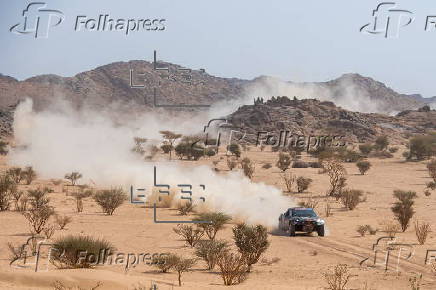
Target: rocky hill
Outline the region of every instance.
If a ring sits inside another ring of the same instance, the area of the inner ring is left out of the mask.
[[[308,99],[301,100],[284,97],[278,97],[265,102],[260,102],[254,105],[241,106],[237,111],[230,115],[229,119],[232,125],[247,133],[246,139],[255,142],[259,130],[277,134],[281,131],[289,131],[295,134],[310,136],[330,135],[345,136],[348,142],[360,142],[373,141],[379,135],[387,135],[394,143],[404,143],[407,135],[423,133],[436,129],[436,110],[428,110],[410,111],[394,116],[389,116],[382,114],[351,112],[336,106],[333,102]]]

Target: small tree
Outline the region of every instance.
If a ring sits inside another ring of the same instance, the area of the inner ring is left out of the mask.
[[[312,181],[312,179],[310,178],[308,178],[301,176],[299,177],[298,177],[296,181],[297,183],[297,189],[298,193],[302,193],[304,191],[308,189]]]
[[[340,193],[342,189],[345,185],[346,178],[345,177],[346,173],[347,173],[344,167],[337,159],[333,158],[328,158],[322,162],[322,166],[329,176],[330,186],[330,188],[327,194],[329,196],[339,196]]]
[[[284,172],[290,167],[292,160],[291,156],[288,154],[280,152],[279,154],[279,158],[276,164],[277,167]]]
[[[33,208],[40,208],[46,206],[48,206],[50,199],[46,196],[50,189],[46,188],[37,188],[39,189],[32,190],[28,190],[27,196],[29,197],[30,205]]]
[[[286,173],[283,173],[280,175],[285,184],[286,188],[288,192],[292,192],[292,186],[294,183],[296,179],[296,176],[290,172]]]
[[[217,264],[220,269],[221,276],[225,285],[233,285],[241,282],[245,279],[248,268],[247,264],[246,259],[241,253],[241,255],[225,251],[218,255]]]
[[[341,192],[341,196],[340,197],[341,201],[345,207],[349,210],[351,210],[355,209],[357,205],[361,202],[362,191],[360,190],[349,189]]]
[[[115,209],[122,205],[125,201],[128,198],[122,188],[113,188],[109,190],[102,190],[97,193],[94,195],[94,199],[98,205],[102,208],[103,212],[109,215],[113,215]]]
[[[204,260],[206,262],[208,270],[213,270],[216,264],[218,257],[222,253],[226,251],[228,251],[228,244],[226,241],[208,240],[204,240],[206,241],[201,241],[197,244],[195,248],[196,248],[195,255],[200,258]]]
[[[366,155],[370,154],[373,148],[374,147],[370,144],[366,143],[367,144],[363,144],[359,145],[359,149],[362,154]]]
[[[31,166],[29,166],[24,169],[22,173],[24,179],[27,185],[30,185],[35,178],[36,180],[37,175],[36,173]]]
[[[178,280],[179,286],[182,286],[181,277],[182,273],[189,271],[196,263],[197,261],[196,259],[192,259],[179,257],[177,261],[175,263],[173,268],[178,274]]]
[[[371,165],[371,163],[367,161],[360,161],[356,163],[356,165],[358,168],[361,174],[363,175],[370,169]]]
[[[182,137],[182,134],[178,134],[171,131],[160,131],[160,134],[162,134],[163,138],[166,139],[166,144],[170,145],[169,149],[169,159],[171,160],[172,151],[174,150],[174,144],[176,140]]]
[[[250,271],[252,265],[258,262],[261,255],[266,251],[269,246],[269,243],[267,235],[267,230],[264,226],[260,225],[254,226],[249,226],[245,224],[239,224],[233,228],[233,237],[235,241],[236,246],[238,247],[239,251],[245,259],[248,267],[248,271]]]
[[[252,178],[255,170],[255,166],[250,159],[246,157],[241,162],[241,166],[245,175],[246,176],[250,179]]]
[[[203,229],[199,228],[195,228],[191,225],[182,225],[178,224],[176,228],[173,228],[173,230],[176,234],[180,235],[183,239],[189,246],[194,247],[200,240],[204,234],[204,233]]]
[[[382,136],[377,137],[376,142],[375,140],[376,149],[381,151],[387,149],[389,142],[387,136],[384,135]]]
[[[236,158],[239,158],[241,154],[240,146],[237,144],[229,144],[227,150],[228,148],[228,150],[231,154],[236,156]]]
[[[20,184],[21,181],[23,177],[22,170],[23,172],[22,168],[18,167],[14,167],[7,170],[7,174],[13,179],[16,184]]]
[[[167,273],[170,269],[174,268],[175,265],[178,261],[178,256],[174,254],[164,254],[166,255],[153,256],[152,261],[152,265],[156,267],[162,271],[162,273]]]
[[[78,172],[73,172],[69,174],[67,174],[65,175],[65,179],[70,180],[72,186],[75,186],[78,179],[82,178],[82,174],[81,174]]]
[[[30,225],[32,234],[37,234],[39,235],[45,228],[46,224],[51,216],[55,213],[52,207],[47,205],[43,206],[38,208],[32,208],[27,212],[23,212],[24,217],[28,220],[29,224]]]
[[[221,212],[212,212],[210,213],[200,213],[197,217],[192,220],[195,221],[208,221],[211,223],[200,223],[196,225],[202,229],[203,229],[206,234],[210,240],[214,240],[216,236],[217,232],[223,228],[225,224],[231,220],[231,217]]]
[[[417,196],[415,192],[410,191],[394,190],[394,197],[398,199],[398,201],[394,203],[393,207],[391,208],[399,223],[403,232],[408,228],[410,219],[412,218],[415,212],[413,208],[414,200]]]

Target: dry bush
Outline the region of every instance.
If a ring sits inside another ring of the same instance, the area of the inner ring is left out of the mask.
[[[71,194],[75,199],[76,201],[76,209],[78,213],[83,212],[83,199],[86,198],[87,198],[93,195],[93,190],[90,189],[86,190],[82,189],[84,188],[80,188],[80,190]]]
[[[78,172],[73,172],[69,174],[66,174],[64,178],[68,180],[70,180],[72,186],[75,186],[77,182],[78,179],[82,178],[82,174],[81,174]]]
[[[356,208],[357,206],[361,201],[361,197],[363,193],[361,190],[349,189],[342,191],[340,197],[342,203],[348,210],[352,210]]]
[[[34,209],[42,207],[48,206],[50,199],[46,196],[50,189],[46,188],[37,188],[39,189],[32,190],[28,190],[27,195],[29,199],[30,206]]]
[[[24,259],[26,256],[25,244],[15,247],[12,243],[8,242],[7,246],[10,253],[9,260],[9,265],[11,265],[16,261],[22,259]]]
[[[72,218],[68,216],[64,215],[65,216],[55,215],[55,220],[58,225],[60,230],[63,230],[66,226],[68,224],[72,222]]]
[[[301,207],[307,208],[311,208],[315,209],[318,205],[319,201],[311,196],[310,197],[302,201],[299,201],[298,204]]]
[[[424,193],[424,195],[428,197],[429,196],[431,195],[431,191],[427,190],[425,190]]]
[[[391,209],[401,226],[403,232],[408,228],[410,219],[412,218],[415,212],[413,208],[414,200],[417,196],[415,192],[409,191],[395,190],[393,196],[399,200],[395,203]]]
[[[102,208],[103,212],[109,215],[113,215],[114,211],[126,201],[127,197],[125,193],[122,188],[113,188],[109,190],[102,190],[98,192],[94,195],[94,199],[98,205]]]
[[[204,240],[206,241],[201,241],[197,244],[195,248],[196,248],[195,255],[200,258],[204,260],[206,262],[208,270],[212,270],[215,266],[219,255],[223,252],[228,250],[228,244],[226,241],[208,240]]]
[[[426,222],[419,224],[419,223],[418,219],[415,223],[415,233],[418,241],[420,245],[426,244],[425,243],[428,235],[431,230],[430,224]]]
[[[363,175],[370,169],[371,165],[372,166],[370,162],[368,161],[360,161],[356,163],[356,165],[358,168],[362,176]]]
[[[239,224],[233,228],[233,237],[236,245],[239,251],[245,259],[248,267],[248,271],[250,271],[253,264],[257,263],[260,257],[267,249],[269,245],[267,230],[264,226],[260,225],[253,226],[249,226],[245,224]]]
[[[200,240],[203,236],[204,234],[204,230],[200,228],[195,228],[191,225],[182,225],[178,224],[176,228],[173,228],[174,232],[182,237],[183,239],[189,246],[194,247]]]
[[[248,268],[245,257],[239,254],[227,252],[222,252],[217,259],[217,264],[220,270],[220,273],[224,283],[226,286],[237,284],[243,282],[246,278]]]
[[[72,235],[68,235],[55,240],[52,247],[53,249],[51,257],[51,261],[57,268],[89,268],[93,267],[93,263],[85,258],[78,258],[81,252],[86,252],[87,257],[93,255],[97,258],[104,250],[108,255],[115,250],[111,243],[103,239],[97,239],[90,236]]]
[[[346,289],[346,285],[349,281],[351,274],[349,273],[348,266],[345,264],[339,264],[334,267],[333,272],[329,272],[323,273],[324,278],[328,285],[327,289],[334,290],[344,290]]]
[[[187,215],[192,212],[194,211],[194,206],[192,202],[190,201],[186,201],[188,202],[179,202],[177,208],[178,210],[180,215]]]
[[[327,194],[329,196],[338,196],[345,185],[345,180],[346,182],[345,176],[347,173],[344,167],[337,159],[333,158],[330,158],[323,161],[322,165],[326,173],[328,174],[330,183],[330,188]]]
[[[382,229],[383,232],[387,233],[388,237],[393,238],[394,238],[396,234],[400,231],[400,226],[396,223],[392,221],[388,220],[390,221],[385,221],[381,223]]]
[[[289,168],[292,162],[292,157],[288,154],[284,153],[280,152],[282,153],[279,153],[279,158],[276,164],[277,167],[284,172]]]
[[[181,277],[182,273],[189,271],[196,263],[198,261],[195,259],[193,259],[178,257],[175,264],[173,268],[178,274],[178,280],[179,286],[182,286]]]
[[[231,217],[221,212],[211,212],[207,213],[202,213],[198,214],[198,217],[194,218],[193,221],[207,221],[210,223],[198,223],[197,226],[202,229],[203,229],[206,234],[210,240],[214,240],[218,231],[222,229],[226,223],[228,223],[231,219]]]
[[[356,230],[362,237],[365,236],[365,235],[368,230],[367,226],[365,225],[359,225]]]
[[[31,230],[31,232],[35,234],[39,234],[44,230],[45,226],[49,219],[54,213],[54,212],[53,208],[47,205],[37,208],[32,208],[26,212],[23,212],[24,217],[28,220]]]
[[[27,204],[29,199],[27,195],[24,195],[20,198],[18,208],[17,210],[20,212],[23,212],[27,210]]]
[[[49,239],[54,235],[56,228],[55,230],[55,226],[51,225],[50,226],[46,226],[43,230],[44,237],[48,240]]]
[[[436,182],[432,181],[430,183],[429,181],[426,185],[427,188],[433,190],[435,190],[436,188]]]
[[[174,267],[178,260],[178,256],[174,254],[169,254],[167,255],[163,255],[153,256],[152,259],[152,265],[157,268],[163,273],[167,273],[168,272]]]
[[[246,157],[241,160],[241,166],[243,170],[245,176],[249,178],[250,179],[253,177],[255,169],[255,165],[254,164],[250,159]]]
[[[6,174],[2,174],[0,177],[0,211],[5,211],[9,209],[12,195],[16,193],[17,189],[17,185],[16,184],[10,176],[10,175]]]
[[[312,179],[310,178],[308,178],[301,176],[299,177],[298,177],[296,181],[297,185],[297,189],[298,193],[302,193],[304,191],[308,189],[312,181]]]
[[[233,157],[228,157],[227,160],[227,165],[230,171],[231,171],[237,166],[238,162],[237,163],[237,158]]]
[[[8,169],[6,173],[9,175],[16,184],[20,184],[21,181],[23,177],[22,170],[23,172],[22,168],[18,167],[16,167]]]
[[[268,169],[272,167],[271,163],[268,162],[262,165],[263,170],[264,169]]]
[[[296,179],[296,176],[290,172],[286,172],[288,173],[284,173],[280,174],[281,177],[285,184],[286,188],[288,192],[292,192],[292,186],[294,183]]]
[[[427,163],[427,167],[430,177],[434,180],[432,181],[436,182],[436,159],[432,159],[431,161]]]
[[[422,280],[422,272],[420,275],[416,275],[412,277],[409,278],[409,285],[411,290],[420,290],[422,285],[421,286]]]
[[[81,286],[67,286],[60,281],[55,281],[52,286],[54,290],[95,290],[99,288],[99,287],[103,285],[103,284],[100,280],[95,286],[88,288],[84,288]]]
[[[31,166],[27,167],[22,171],[22,177],[25,181],[27,185],[29,185],[36,179],[37,175],[36,173]]]
[[[13,198],[14,203],[14,207],[16,211],[19,211],[20,205],[20,201],[23,196],[24,196],[24,192],[22,191],[15,190],[11,195],[12,200]]]

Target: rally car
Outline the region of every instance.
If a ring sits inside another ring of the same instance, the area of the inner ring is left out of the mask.
[[[317,232],[318,236],[325,236],[325,221],[319,217],[312,208],[305,208],[297,207],[295,208],[290,208],[284,213],[280,215],[279,220],[279,229],[285,231],[289,232],[289,236],[294,236],[298,230],[300,232],[311,233],[315,231]]]

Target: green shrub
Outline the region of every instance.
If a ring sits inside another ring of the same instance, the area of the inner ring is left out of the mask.
[[[229,246],[227,242],[226,241],[208,240],[204,240],[206,241],[201,241],[196,245],[196,249],[195,254],[198,257],[202,259],[206,262],[208,270],[213,270],[216,264],[218,257],[224,252],[228,251]]]
[[[371,163],[367,161],[360,161],[356,163],[356,165],[358,168],[361,174],[363,175],[370,169],[371,165]]]
[[[119,188],[112,188],[114,189],[106,190],[102,190],[98,192],[94,195],[94,199],[98,205],[102,208],[103,212],[109,215],[113,215],[115,209],[122,205],[127,198],[127,197],[123,189]]]
[[[367,144],[363,144],[359,145],[359,149],[362,154],[368,155],[373,150],[373,146],[371,144],[365,143]]]
[[[403,232],[408,228],[410,219],[412,218],[415,212],[413,208],[414,200],[417,196],[415,192],[411,191],[395,190],[394,193],[394,197],[398,199],[398,201],[394,203],[393,207],[391,209],[399,223]]]
[[[196,224],[199,226],[198,227],[202,228],[210,240],[216,239],[215,238],[215,237],[218,231],[222,229],[226,223],[228,223],[231,219],[231,217],[221,212],[214,212],[210,213],[202,213],[198,214],[198,217],[194,218],[193,221],[208,221],[211,223],[202,223]]]

